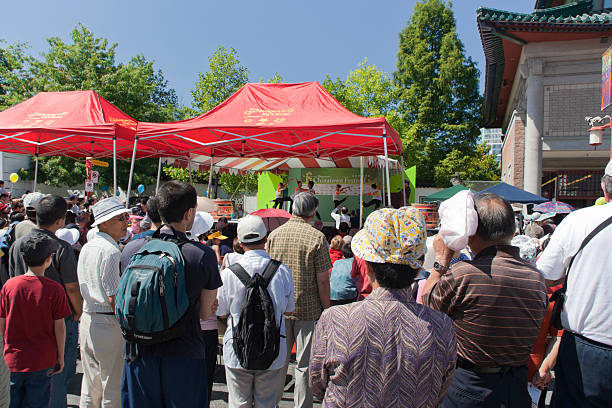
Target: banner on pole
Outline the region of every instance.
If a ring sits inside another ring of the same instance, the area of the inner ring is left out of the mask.
[[[99,177],[99,173],[96,171],[92,171],[91,174],[91,180],[94,184],[98,183]]]
[[[93,192],[94,190],[94,184],[92,180],[87,180],[85,183],[85,192]]]
[[[603,53],[602,58],[602,80],[601,103],[601,110],[603,110],[611,104],[612,100],[611,95],[612,97],[612,46]]]

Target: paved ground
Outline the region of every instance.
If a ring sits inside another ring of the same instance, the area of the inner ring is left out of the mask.
[[[213,393],[211,405],[212,408],[219,408],[227,406],[228,396],[225,381],[225,377],[224,368],[222,364],[222,357],[219,356],[219,364],[215,376],[215,382],[213,388]],[[82,371],[80,361],[77,361],[77,373],[69,383],[68,407],[78,407],[79,402],[80,388],[82,377]],[[292,363],[289,368],[287,377],[284,396],[279,407],[284,408],[293,407],[293,374],[294,364]],[[315,403],[313,407],[321,407],[321,404]]]

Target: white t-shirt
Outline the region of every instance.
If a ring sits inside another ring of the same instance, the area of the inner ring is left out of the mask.
[[[561,317],[563,326],[570,331],[586,337],[592,340],[612,346],[612,277],[609,272],[612,268],[612,225],[608,227],[596,235],[575,258],[568,278],[566,300]],[[561,222],[552,235],[549,243],[537,262],[537,266],[547,280],[557,280],[564,276],[565,269],[573,255],[577,252],[585,238],[600,224],[612,215],[612,204],[590,207],[572,212]]]
[[[335,220],[336,224],[336,229],[340,229],[340,224],[343,222],[347,223],[350,227],[351,224],[350,220],[350,216],[346,214],[339,213],[337,208],[335,208],[330,215]]]
[[[238,325],[242,303],[245,293],[245,287],[230,269],[226,268],[220,273],[223,284],[218,290],[217,295],[218,304],[217,316],[223,316],[231,314],[227,321],[228,325],[223,340],[223,353],[225,365],[230,368],[242,368],[233,348],[232,331],[232,319],[234,325]],[[268,290],[274,305],[276,323],[280,325],[281,338],[278,356],[268,369],[273,370],[283,367],[287,357],[285,333],[285,318],[280,317],[286,312],[291,312],[295,310],[293,281],[291,273],[287,266],[281,265],[268,286]],[[265,250],[250,250],[240,257],[238,263],[252,276],[256,273],[262,274],[270,259]]]

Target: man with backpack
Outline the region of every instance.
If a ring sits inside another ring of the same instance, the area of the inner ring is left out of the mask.
[[[196,213],[197,195],[195,188],[187,183],[170,181],[162,186],[157,195],[159,215],[164,224],[154,235],[152,240],[146,244],[133,256],[120,280],[117,296],[116,314],[126,339],[126,360],[122,385],[122,408],[156,407],[205,407],[208,402],[205,344],[201,336],[200,319],[207,320],[214,311],[217,288],[222,285],[214,252],[199,242],[187,240],[186,233],[192,227]]]
[[[253,406],[258,407],[273,407],[276,403],[277,392],[284,380],[284,365],[287,353],[287,346],[285,336],[284,314],[289,314],[295,310],[293,280],[290,270],[278,261],[272,260],[265,250],[267,230],[262,219],[258,216],[248,215],[239,222],[237,232],[239,241],[245,252],[238,262],[223,270],[221,275],[224,284],[219,290],[217,298],[219,303],[217,315],[225,317],[229,316],[227,329],[223,341],[224,347],[223,351],[229,399],[229,407]]]

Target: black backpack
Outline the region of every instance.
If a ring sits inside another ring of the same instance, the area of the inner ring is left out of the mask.
[[[276,323],[274,306],[267,289],[268,285],[282,263],[271,259],[261,275],[257,273],[252,277],[238,264],[233,264],[229,268],[238,278],[246,288],[238,323],[236,326],[232,323],[233,348],[242,367],[251,370],[267,370],[279,354],[280,342],[280,328]]]

